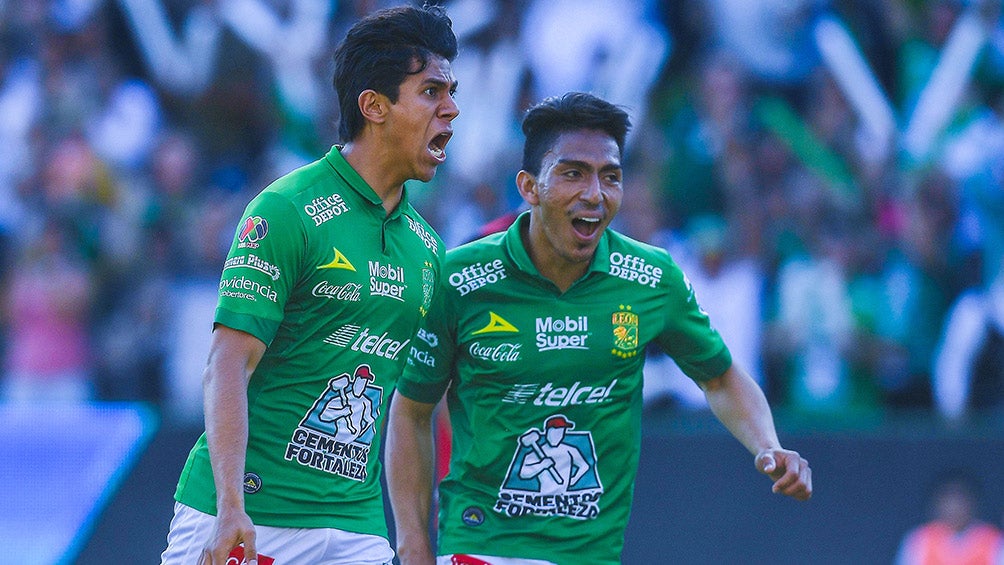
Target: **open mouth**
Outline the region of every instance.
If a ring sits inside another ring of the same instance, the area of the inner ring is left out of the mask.
[[[447,144],[452,136],[452,132],[443,132],[432,139],[432,141],[427,145],[430,152],[437,160],[442,161],[446,158],[445,148]]]
[[[577,234],[583,237],[592,237],[599,230],[601,222],[599,218],[585,217],[577,217],[572,220],[572,225]]]

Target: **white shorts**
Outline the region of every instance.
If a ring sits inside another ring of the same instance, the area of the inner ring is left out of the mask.
[[[255,526],[259,564],[263,563],[261,555],[274,559],[274,565],[298,565],[302,564],[333,565],[390,565],[395,555],[387,539],[379,536],[349,532],[331,528],[289,528],[262,526]],[[168,535],[167,546],[161,557],[161,565],[191,565],[197,563],[215,527],[215,517],[179,503],[175,503],[174,514]]]
[[[548,561],[532,559],[490,556],[471,554],[463,554],[464,557],[474,558],[476,561],[461,559],[457,553],[456,555],[443,555],[437,556],[437,565],[458,565],[477,564],[478,560],[486,565],[557,565]]]

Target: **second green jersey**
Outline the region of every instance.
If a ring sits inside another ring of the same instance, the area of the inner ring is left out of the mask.
[[[521,242],[520,229],[529,219],[525,213],[506,231],[448,251],[441,285],[397,389],[412,400],[434,403],[446,392],[453,434],[450,470],[440,485],[439,554],[468,553],[549,560],[561,564],[618,563],[631,506],[641,440],[642,373],[645,347],[653,343],[672,356],[689,376],[699,382],[719,376],[731,366],[731,354],[699,305],[685,276],[665,251],[607,230],[587,273],[564,293],[537,272]]]
[[[396,210],[386,214],[381,200],[334,148],[327,156],[278,179],[251,201],[238,227],[220,280],[216,323],[252,334],[268,346],[248,385],[248,443],[244,478],[245,508],[256,525],[301,528],[332,528],[387,537],[379,462],[380,432],[386,408],[421,320],[429,308],[442,265],[443,245],[438,236],[409,204],[405,194]],[[216,495],[205,434],[194,446],[179,480],[175,499],[202,512],[216,514]]]

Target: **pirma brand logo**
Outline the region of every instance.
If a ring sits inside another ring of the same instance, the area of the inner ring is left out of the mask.
[[[268,224],[266,220],[259,216],[250,216],[244,220],[238,233],[239,248],[255,248],[259,247],[259,242],[268,234]]]
[[[614,355],[623,358],[634,357],[638,352],[639,339],[638,335],[639,323],[639,316],[630,310],[633,308],[629,305],[620,305],[618,311],[612,314],[612,319],[614,346],[611,352]]]
[[[489,321],[487,325],[480,329],[473,331],[470,335],[478,335],[494,333],[519,333],[519,330],[512,324],[493,311],[489,311]]]
[[[462,520],[466,525],[473,526],[479,526],[483,523],[485,518],[484,513],[480,508],[474,507],[467,507],[462,514]]]
[[[333,254],[334,258],[328,263],[318,266],[317,269],[343,269],[351,271],[357,271],[351,263],[337,248],[332,247]]]
[[[258,474],[250,472],[244,474],[243,485],[243,489],[246,494],[253,494],[258,492],[262,486],[262,480]]]

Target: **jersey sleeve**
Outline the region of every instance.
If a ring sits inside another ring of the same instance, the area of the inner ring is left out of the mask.
[[[249,203],[237,227],[220,282],[215,321],[220,324],[249,333],[269,345],[282,322],[286,303],[295,284],[303,261],[305,245],[305,229],[292,204],[282,196],[267,191],[260,194]]]
[[[428,403],[436,403],[442,397],[449,385],[454,363],[456,336],[454,317],[449,301],[446,295],[449,291],[441,279],[436,287],[430,308],[413,340],[404,370],[397,386],[398,393],[412,400]]]
[[[692,285],[680,268],[670,260],[666,279],[668,287],[663,313],[666,318],[665,330],[655,339],[660,348],[672,358],[686,375],[697,382],[704,381],[720,376],[732,365],[732,356],[718,331],[711,325],[709,317],[699,304]]]

